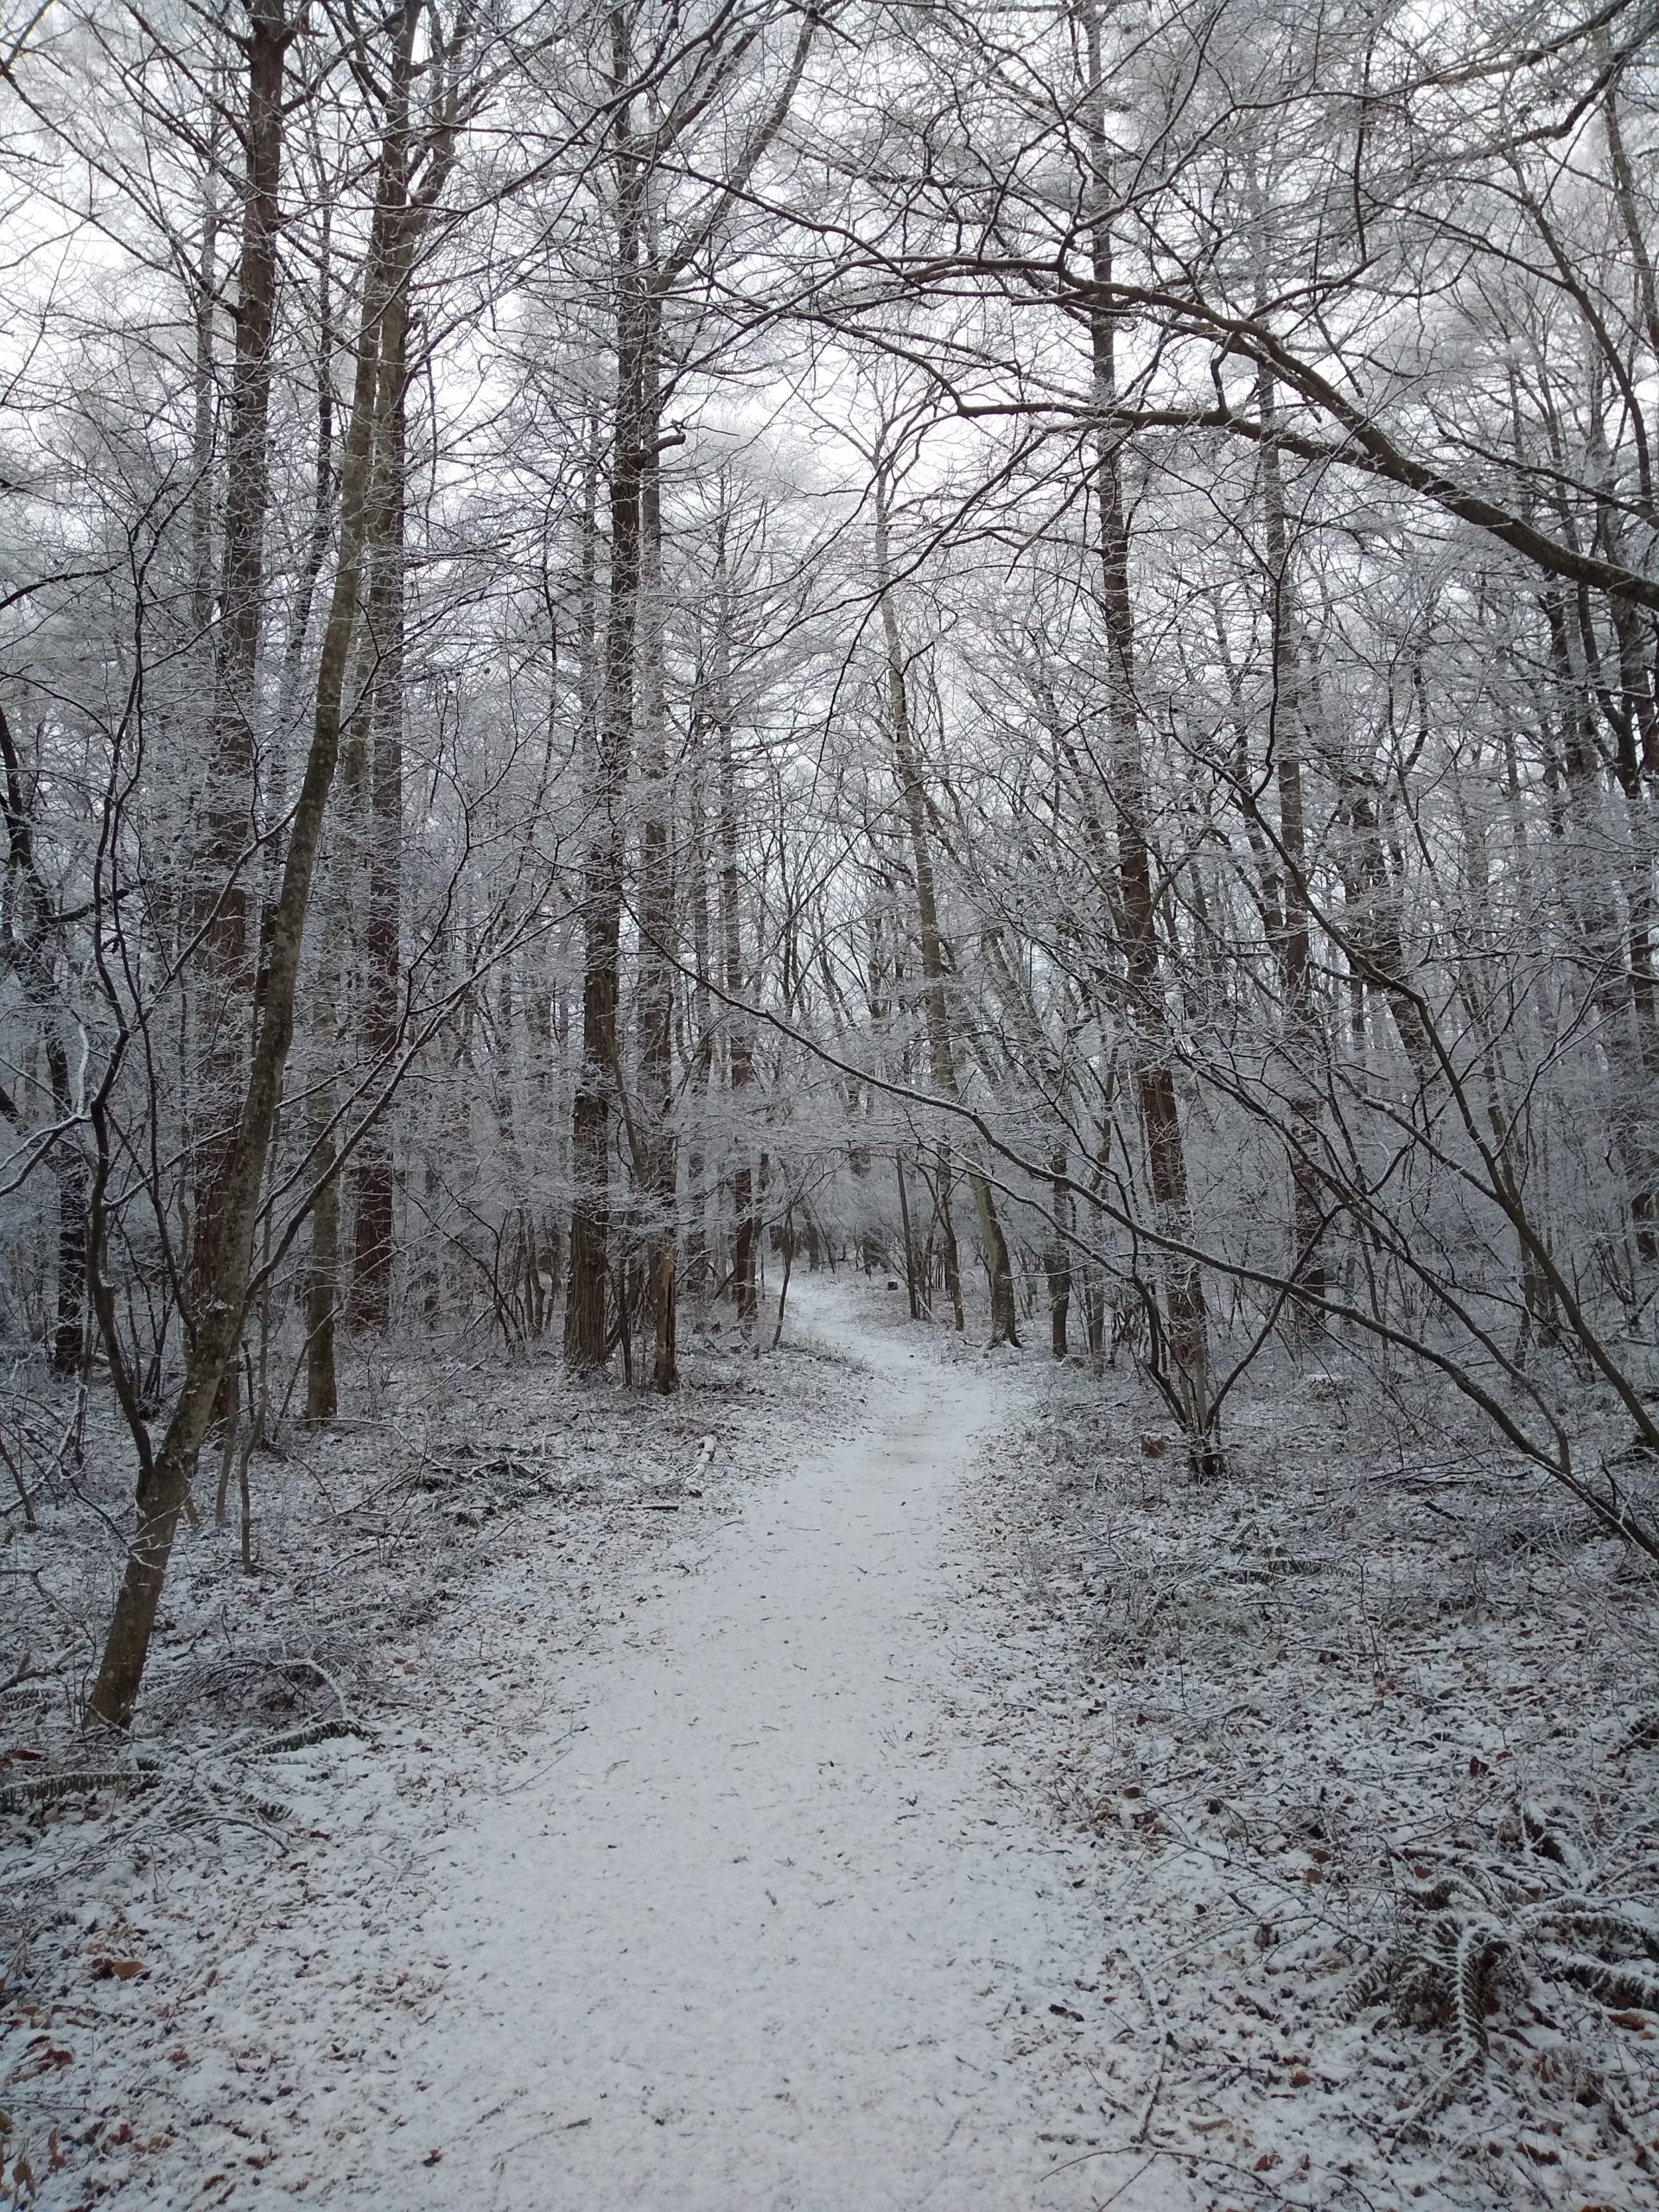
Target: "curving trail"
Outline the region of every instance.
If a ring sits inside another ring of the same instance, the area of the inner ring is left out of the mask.
[[[976,1436],[1007,1409],[1006,1382],[992,1370],[944,1365],[861,1322],[851,1302],[830,1291],[814,1296],[806,1326],[869,1366],[862,1430],[770,1485],[719,1530],[702,1570],[672,1591],[648,1647],[601,1649],[556,1690],[580,1732],[549,1740],[537,1784],[479,1804],[438,1845],[422,1885],[438,1895],[423,1934],[451,1962],[442,2010],[401,2052],[393,2097],[407,2121],[373,2153],[381,2207],[569,2208],[569,2212],[982,2212],[1120,2204],[1139,2212],[1166,2202],[1160,2171],[1136,2158],[1083,2161],[1057,2139],[1076,2131],[1088,2081],[1072,2078],[1058,1999],[1081,2008],[1103,1948],[1041,1809],[997,1784],[976,1711],[997,1660],[995,1601],[986,1599],[960,1492]]]

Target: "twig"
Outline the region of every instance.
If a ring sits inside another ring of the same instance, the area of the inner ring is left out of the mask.
[[[1166,2071],[1170,2037],[1167,2027],[1163,2024],[1161,2012],[1153,1994],[1148,1979],[1137,1961],[1126,1952],[1124,1956],[1140,1986],[1151,2020],[1159,2030],[1156,2067],[1138,2124],[1130,2140],[1136,2145],[1144,2144]]]

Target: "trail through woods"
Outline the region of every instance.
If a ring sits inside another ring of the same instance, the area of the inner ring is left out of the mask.
[[[1323,1393],[1201,1493],[1152,1433],[1133,1377],[966,1344],[898,1318],[896,1293],[817,1280],[771,1359],[701,1332],[679,1398],[568,1382],[558,1363],[429,1358],[386,1370],[381,1413],[261,1459],[258,1573],[240,1573],[232,1532],[195,1531],[181,1561],[126,1783],[89,1777],[70,1714],[14,1687],[0,1770],[0,2103],[10,2188],[37,2212],[296,2202],[380,2212],[1045,2212],[1288,2204],[1378,2212],[1645,2203],[1659,2139],[1648,1961],[1656,1957],[1650,1600],[1596,1528],[1564,1528],[1550,1496],[1474,1471],[1437,1487],[1464,1516],[1460,1545],[1380,1493],[1368,1445],[1333,1452]],[[1374,1962],[1450,1961],[1470,1926],[1506,1946],[1478,2062],[1457,2076],[1451,2011],[1401,2009]],[[56,1544],[59,1605],[86,1603],[59,1531],[15,1546]]]
[[[226,1576],[211,1535],[185,1563],[154,1685],[150,1788],[13,1816],[6,1948],[16,1969],[0,2027],[0,2069],[46,2212],[281,2200],[364,2208],[637,2208],[637,2212],[1036,2212],[1188,2202],[1163,2156],[1116,2157],[1140,2115],[1096,2078],[1124,2032],[1085,1850],[1059,1821],[1041,1770],[1052,1724],[1011,1693],[1041,1639],[1072,1637],[1011,1603],[983,1507],[989,1446],[1032,1396],[1022,1370],[887,1319],[882,1292],[811,1283],[778,1359],[700,1356],[704,1382],[673,1404],[512,1369],[436,1379],[425,1429],[405,1379],[399,1417],[289,1465],[298,1519],[270,1518],[264,1577]],[[266,1609],[272,1601],[329,1662],[370,1731],[238,1763],[226,1697],[292,1672]],[[489,1513],[491,1469],[514,1473],[521,1503]]]
[[[428,1940],[453,1962],[448,2000],[404,2050],[386,2169],[396,2203],[741,2208],[996,2207],[1095,2204],[1115,2183],[1093,2161],[1042,2178],[1068,2158],[1067,2022],[1048,2006],[1086,2007],[1101,1947],[1040,1808],[998,1786],[974,1706],[997,1625],[960,1507],[975,1439],[1007,1404],[997,1374],[950,1368],[863,1326],[829,1293],[813,1306],[812,1325],[868,1363],[871,1378],[858,1432],[762,1489],[671,1599],[645,1649],[613,1644],[559,1687],[537,1780],[476,1804],[444,1842]]]

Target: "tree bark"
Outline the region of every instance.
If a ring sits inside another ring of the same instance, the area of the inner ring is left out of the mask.
[[[264,544],[270,501],[270,416],[277,283],[276,242],[284,134],[284,64],[299,20],[286,20],[283,0],[249,0],[250,28],[239,42],[247,58],[247,98],[243,132],[246,168],[238,264],[204,824],[189,911],[193,931],[200,932],[195,1002],[203,1060],[194,1174],[197,1217],[212,1218],[225,1204],[246,1051],[246,1002],[253,981],[254,899],[243,872],[254,825],[258,720],[257,690],[264,594]],[[191,1305],[214,1296],[213,1286],[193,1273],[188,1281]]]
[[[583,886],[582,1052],[572,1114],[572,1205],[563,1344],[566,1361],[576,1374],[597,1371],[607,1359],[611,1202],[610,1156],[617,1078],[620,946],[625,860],[626,785],[632,749],[635,636],[640,561],[641,379],[645,327],[641,270],[644,163],[633,136],[629,17],[620,7],[612,12],[613,173],[615,194],[614,300],[615,394],[609,489],[610,574],[601,702],[590,800],[593,830]]]
[[[663,1395],[677,1390],[677,1144],[674,1122],[675,889],[671,846],[673,791],[669,769],[664,661],[663,548],[660,450],[661,426],[661,303],[653,292],[647,304],[640,406],[642,566],[641,605],[645,792],[641,861],[638,1091],[643,1142],[643,1200],[647,1228],[646,1274],[653,1332],[653,1388]]]
[[[741,928],[739,797],[728,689],[721,681],[717,708],[721,792],[721,868],[719,895],[726,991],[729,1002],[728,1036],[728,1084],[733,1118],[728,1140],[734,1147],[737,1162],[731,1180],[733,1255],[731,1277],[739,1320],[746,1334],[753,1330],[757,1316],[756,1248],[757,1226],[747,1132],[743,1124],[747,1096],[752,1082],[753,1060],[748,1018],[741,1007],[747,984]]]
[[[374,536],[369,556],[367,627],[373,668],[369,710],[365,917],[359,1039],[364,1058],[372,1065],[386,1066],[397,1046],[402,991],[402,877],[404,826],[404,711],[407,477],[408,315],[395,306],[386,320],[383,435],[378,457]],[[391,1319],[391,1272],[395,1253],[395,1163],[391,1128],[384,1116],[377,1118],[359,1145],[356,1158],[350,1318],[360,1328],[384,1329]]]

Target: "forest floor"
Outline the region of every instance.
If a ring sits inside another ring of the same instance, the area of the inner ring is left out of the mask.
[[[204,1530],[182,1548],[135,1754],[103,1790],[52,1792],[74,1764],[66,1722],[107,1592],[64,1531],[101,1524],[73,1494],[6,1547],[0,1597],[32,1662],[0,1705],[0,2148],[17,2202],[175,2207],[293,2199],[391,2212],[499,2206],[563,2212],[1038,2212],[1038,2208],[1637,2207],[1652,2201],[1659,2120],[1659,1838],[1654,1586],[1529,1487],[1462,1463],[1389,1481],[1313,1386],[1295,1407],[1252,1401],[1228,1482],[1196,1492],[1128,1379],[963,1349],[897,1318],[891,1291],[811,1282],[780,1353],[759,1361],[694,1346],[679,1402],[563,1385],[555,1364],[381,1373],[373,1415],[260,1469],[260,1574],[239,1575],[228,1537]]]

